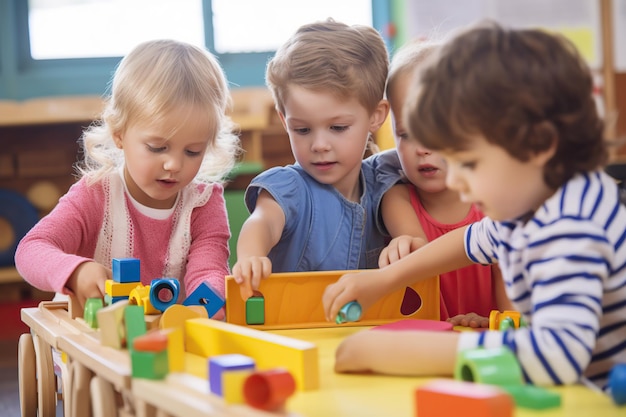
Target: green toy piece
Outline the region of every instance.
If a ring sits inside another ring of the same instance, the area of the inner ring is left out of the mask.
[[[102,298],[90,298],[86,300],[83,315],[84,319],[89,326],[94,329],[98,328],[97,311],[104,307]]]
[[[560,394],[548,390],[544,388],[533,385],[520,385],[506,386],[500,386],[513,397],[514,401],[517,406],[530,409],[541,410],[558,407],[561,407],[561,398]]]
[[[515,325],[513,319],[509,317],[505,317],[500,323],[499,328],[500,331],[505,331],[509,329],[514,329],[515,327]]]
[[[245,309],[246,313],[246,324],[251,325],[259,325],[264,324],[265,318],[265,310],[264,297],[260,296],[252,296],[246,300],[246,305]]]
[[[144,309],[142,306],[134,305],[127,305],[124,310],[124,319],[126,330],[126,344],[129,350],[133,351],[133,341],[135,337],[146,334],[147,328],[144,316]]]
[[[141,378],[157,380],[162,379],[169,373],[168,356],[168,351],[166,349],[159,352],[151,352],[130,350],[132,374],[132,377],[137,378]]]
[[[549,391],[544,388],[524,383],[521,367],[514,353],[506,345],[501,347],[489,349],[483,348],[470,349],[462,351],[458,354],[454,375],[455,379],[498,386],[508,392],[513,398],[516,405],[520,407],[541,410],[561,406],[561,398],[560,394]],[[514,324],[512,319],[506,318],[500,324],[502,331],[502,325],[508,321],[512,329]]]
[[[480,348],[461,351],[458,355],[454,373],[455,379],[501,386],[508,385],[523,385],[523,378],[521,368],[513,352],[508,347],[503,346],[491,349]]]

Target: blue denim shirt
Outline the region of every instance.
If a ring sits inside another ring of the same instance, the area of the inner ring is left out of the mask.
[[[386,243],[388,234],[381,220],[380,205],[383,194],[401,179],[400,164],[395,149],[374,155],[364,160],[361,170],[362,195],[359,203],[348,201],[332,186],[319,183],[310,176],[297,164],[269,169],[253,179],[246,191],[245,201],[249,211],[253,212],[260,191],[265,190],[277,201],[285,215],[285,226],[280,240],[268,255],[272,262],[272,272],[290,272],[378,268],[378,256]]]

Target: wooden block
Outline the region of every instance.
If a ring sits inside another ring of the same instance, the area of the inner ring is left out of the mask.
[[[160,330],[162,332],[166,335],[167,339],[168,363],[170,372],[183,372],[185,368],[185,355],[183,331],[182,327],[178,327],[176,328],[171,328]]]
[[[145,315],[149,315],[160,314],[161,312],[155,308],[152,304],[150,300],[150,285],[145,285],[139,284],[129,293],[129,301],[131,305],[136,305],[142,307]]]
[[[168,341],[167,335],[158,329],[139,336],[135,337],[133,341],[133,349],[139,351],[144,351],[159,352],[163,350],[167,349]]]
[[[246,324],[251,325],[260,324],[264,324],[264,310],[265,312],[264,297],[253,296],[246,300],[246,307],[245,305],[246,313]]]
[[[124,311],[128,304],[128,300],[124,300],[98,310],[97,317],[100,330],[100,340],[102,345],[120,349],[125,345],[125,329],[123,323]]]
[[[104,301],[106,306],[111,305],[120,301],[128,301],[128,296],[123,296],[113,297],[108,294],[105,294],[104,297]]]
[[[146,324],[144,318],[144,312],[143,307],[134,305],[127,305],[124,310],[124,322],[126,330],[126,335],[127,345],[131,351],[132,349],[135,338],[146,334],[147,330]]]
[[[71,319],[80,318],[84,317],[83,316],[84,310],[80,305],[77,298],[73,294],[69,294],[68,297],[68,313]]]
[[[241,404],[245,403],[245,400],[243,391],[243,387],[246,380],[254,371],[246,369],[243,370],[231,370],[222,374],[222,394],[224,401],[228,404]]]
[[[130,282],[139,283],[140,281],[140,260],[135,258],[114,258],[112,261],[112,277],[113,281],[120,283],[132,283]]]
[[[512,397],[504,391],[494,386],[460,381],[452,380],[436,380],[418,388],[415,395],[416,417],[462,416],[467,417],[513,417],[514,403]]]
[[[275,273],[261,281],[258,291],[264,298],[264,324],[252,326],[261,329],[276,329],[328,327],[337,325],[326,321],[321,300],[326,287],[335,282],[344,274],[357,271],[317,271],[315,272]],[[377,325],[408,318],[416,319],[439,320],[439,281],[437,276],[388,295],[378,301],[364,313],[360,321],[341,325]],[[238,285],[232,276],[226,276],[226,322],[246,326],[246,302],[241,297]]]
[[[237,354],[225,354],[221,355],[216,355],[209,358],[208,371],[211,392],[219,396],[223,396],[223,375],[229,371],[246,370],[251,371],[255,369],[255,361],[251,358],[245,355]]]
[[[133,378],[142,378],[158,380],[158,379],[162,379],[169,373],[168,364],[167,349],[159,352],[147,352],[130,350],[132,373]]]
[[[208,318],[208,314],[204,308],[200,306],[184,306],[179,304],[175,304],[167,309],[162,313],[158,328],[164,329],[173,328],[180,328],[184,330],[184,324],[188,319],[197,318]]]
[[[207,311],[209,318],[214,316],[225,304],[224,299],[216,293],[213,290],[206,282],[202,282],[183,302],[183,305],[187,306],[194,305],[202,305]]]
[[[319,375],[318,348],[312,343],[286,337],[245,327],[208,319],[190,319],[185,322],[185,344],[187,352],[207,358],[217,355],[237,353],[253,358],[259,369],[266,369],[280,367],[284,367],[292,373],[295,379],[299,390],[311,390],[319,388]]]
[[[105,282],[105,293],[112,297],[129,297],[130,293],[139,285],[142,285],[135,282],[123,283],[117,282],[111,279],[107,279]]]

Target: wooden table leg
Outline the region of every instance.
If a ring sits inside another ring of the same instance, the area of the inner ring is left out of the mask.
[[[73,373],[71,369],[71,365],[72,359],[66,356],[67,360],[62,369],[61,376],[62,374],[62,397],[63,405],[64,417],[71,417],[71,401],[73,378]]]
[[[36,357],[32,335],[29,333],[24,333],[19,337],[18,352],[18,369],[19,391],[21,417],[37,417],[37,406],[38,402],[36,370]]]
[[[155,407],[151,405],[140,399],[136,399],[135,402],[136,417],[157,417],[157,411]]]
[[[71,363],[70,373],[72,371],[71,403],[71,416],[76,417],[87,417],[92,415],[91,405],[90,384],[92,373],[89,369],[74,359]]]
[[[111,383],[98,376],[94,376],[91,380],[90,387],[91,397],[92,403],[93,417],[117,417],[117,406],[116,402],[115,391]]]
[[[51,346],[46,343],[42,338],[33,333],[33,339],[36,356],[38,405],[39,411],[39,417],[56,416],[56,384],[52,356],[52,351]]]

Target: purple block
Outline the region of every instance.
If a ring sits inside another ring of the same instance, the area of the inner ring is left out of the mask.
[[[209,380],[211,392],[218,395],[223,396],[222,374],[227,371],[244,370],[255,370],[255,363],[253,359],[247,356],[239,354],[225,354],[223,355],[217,355],[209,358]]]

